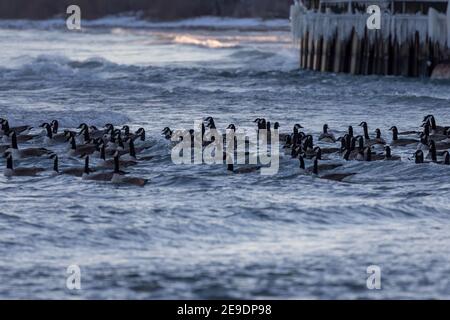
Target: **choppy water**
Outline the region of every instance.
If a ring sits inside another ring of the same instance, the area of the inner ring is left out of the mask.
[[[0,117],[8,117],[12,125],[24,123],[34,125],[57,118],[63,127],[75,127],[82,121],[101,126],[108,122],[144,126],[155,145],[147,152],[156,158],[131,169],[131,174],[149,178],[151,183],[141,188],[86,182],[68,176],[6,179],[0,176],[0,297],[7,298],[450,298],[450,168],[433,164],[416,165],[408,160],[413,150],[394,148],[393,153],[403,155],[403,162],[346,163],[343,171],[358,173],[346,183],[332,182],[299,173],[297,161],[283,156],[279,173],[273,176],[227,174],[222,166],[178,166],[171,163],[169,144],[159,135],[162,127],[191,128],[194,120],[211,115],[220,129],[232,122],[241,128],[254,128],[254,118],[262,116],[281,123],[281,131],[289,131],[297,121],[317,137],[326,121],[333,130],[344,131],[350,123],[359,132],[358,122],[367,121],[372,132],[378,126],[387,139],[389,126],[397,125],[400,130],[416,129],[425,114],[434,113],[439,124],[450,123],[450,83],[414,79],[348,76],[297,71],[297,55],[291,45],[289,32],[279,29],[280,22],[273,23],[266,32],[243,23],[237,30],[222,21],[226,28],[184,28],[180,25],[131,24],[115,19],[86,25],[82,33],[66,31],[62,22],[30,23],[19,21],[0,21]],[[382,290],[372,292],[366,288],[366,267],[377,264],[382,269]],[[69,291],[66,287],[66,269],[71,263],[81,266],[82,291]],[[62,165],[76,165],[77,161],[63,158]],[[35,164],[51,167],[51,160],[45,159]]]

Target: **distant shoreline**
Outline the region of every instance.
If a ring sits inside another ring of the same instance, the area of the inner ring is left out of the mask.
[[[162,21],[140,18],[140,15],[130,13],[126,15],[115,15],[103,17],[98,19],[84,20],[81,27],[94,28],[118,28],[141,29],[162,29],[208,30],[215,31],[226,30],[251,31],[290,31],[289,19],[272,19],[250,18],[236,18],[207,16],[184,19],[166,21]],[[40,29],[65,27],[65,17],[58,17],[44,20],[16,19],[0,19],[0,28],[40,28]]]
[[[0,4],[0,19],[12,19],[45,20],[65,16],[67,7],[74,4],[80,6],[83,19],[90,20],[102,18],[112,15],[122,14],[128,12],[141,12],[141,18],[156,20],[163,22],[206,16],[237,18],[287,19],[289,15],[289,8],[293,0],[170,0],[133,0],[129,1],[117,0],[63,0],[59,1],[49,0],[2,0]]]

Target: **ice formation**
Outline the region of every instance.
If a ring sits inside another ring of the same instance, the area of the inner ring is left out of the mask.
[[[313,40],[317,40],[322,37],[328,41],[337,33],[338,40],[347,41],[352,34],[353,27],[359,38],[364,37],[366,24],[369,14],[360,12],[352,13],[332,13],[328,7],[325,13],[307,9],[300,1],[291,6],[291,27],[293,38],[296,43],[308,33]],[[450,42],[450,7],[449,5],[446,14],[440,13],[434,9],[430,9],[427,15],[418,13],[416,14],[392,14],[388,11],[382,9],[380,30],[368,30],[367,34],[370,42],[373,42],[376,36],[381,36],[385,39],[389,38],[396,39],[399,44],[413,39],[418,31],[421,43],[429,37],[433,41],[439,43],[440,46],[447,47]]]

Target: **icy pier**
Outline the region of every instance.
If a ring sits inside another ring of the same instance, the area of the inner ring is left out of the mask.
[[[291,8],[291,28],[294,41],[299,48],[300,68],[326,72],[341,72],[355,74],[399,75],[416,77],[421,76],[430,76],[435,67],[449,58],[450,33],[450,8],[447,4],[450,0],[394,1],[367,0],[355,1],[327,0],[304,0],[304,2],[296,2]],[[366,23],[370,15],[366,12],[366,8],[371,5],[378,5],[380,9],[380,29],[368,29]]]

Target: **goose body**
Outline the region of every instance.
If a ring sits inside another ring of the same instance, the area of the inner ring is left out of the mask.
[[[109,168],[113,169],[115,164],[113,159],[106,159],[106,156],[105,147],[103,143],[100,147],[100,161],[97,165],[97,166],[105,168]],[[132,166],[138,164],[137,160],[135,157],[134,160],[128,160],[120,159],[120,166],[125,167]]]
[[[329,128],[327,124],[324,124],[323,129],[323,131],[321,135],[320,135],[318,140],[320,141],[333,143],[336,142],[336,138],[335,137],[332,133],[328,132],[328,128]]]
[[[94,171],[89,168],[89,156],[85,156],[85,164],[84,169],[82,175],[82,180],[101,181],[106,182],[111,180],[113,173],[111,172],[102,172],[94,173]]]
[[[393,155],[391,154],[391,150],[390,146],[385,146],[385,160],[396,161],[401,160],[401,157],[397,155]]]
[[[26,134],[28,135],[20,135],[18,136],[16,135],[17,142],[20,143],[27,142],[39,136],[40,135],[30,135]],[[5,143],[11,143],[12,141],[12,133],[16,133],[13,131],[9,131],[8,133],[4,133],[2,140]]]
[[[448,130],[448,127],[445,127],[436,125],[436,123],[434,115],[428,115],[424,117],[423,121],[423,125],[429,125],[432,134],[440,134],[445,135],[447,130]]]
[[[45,130],[44,144],[50,145],[58,143],[63,143],[67,141],[68,137],[68,131],[67,131],[63,133],[57,133],[53,132],[55,131],[51,125],[47,123],[44,123],[41,125]]]
[[[322,179],[337,181],[341,181],[346,178],[350,176],[354,175],[354,173],[331,173],[323,175],[319,175],[319,170],[327,171],[328,170],[333,170],[343,165],[341,164],[323,164],[319,165],[318,163],[318,159],[314,157],[314,162],[312,170],[315,175]]]
[[[261,166],[248,166],[236,168],[233,167],[235,166],[231,163],[229,164],[227,164],[227,171],[231,173],[238,174],[244,174],[256,172],[260,170]]]
[[[67,168],[60,170],[59,167],[59,161],[58,156],[55,154],[50,157],[54,159],[53,169],[53,173],[56,175],[64,174],[78,177],[82,177],[85,172],[85,167],[75,167]],[[89,172],[93,172],[96,170],[89,169],[88,167]]]
[[[44,168],[34,167],[25,168],[25,167],[14,168],[13,165],[13,158],[11,153],[8,153],[6,161],[6,167],[4,170],[4,174],[6,177],[19,176],[35,176],[42,172],[46,170]]]
[[[417,139],[407,138],[398,138],[399,133],[397,128],[396,126],[392,126],[390,129],[392,132],[392,140],[390,144],[390,145],[395,146],[405,146],[415,144],[419,142]]]
[[[0,124],[1,124],[1,128],[4,133],[15,132],[17,135],[24,134],[32,129],[32,127],[27,125],[12,127],[9,126],[9,124],[8,120],[4,119],[1,119]]]
[[[117,152],[114,156],[114,171],[112,176],[110,180],[112,184],[125,184],[139,186],[144,186],[148,181],[148,179],[144,179],[139,177],[133,177],[125,175],[124,173],[120,171],[120,166],[119,155]]]
[[[13,132],[11,136],[11,147],[6,150],[7,152],[9,151],[15,159],[19,159],[35,157],[40,157],[47,154],[51,153],[51,151],[47,149],[43,148],[33,148],[21,149],[19,150],[17,142],[17,137],[15,132]]]
[[[70,156],[76,156],[89,155],[93,153],[98,149],[97,145],[93,144],[88,144],[77,146],[75,139],[76,138],[72,136],[70,139],[70,148],[68,152],[69,157]]]

